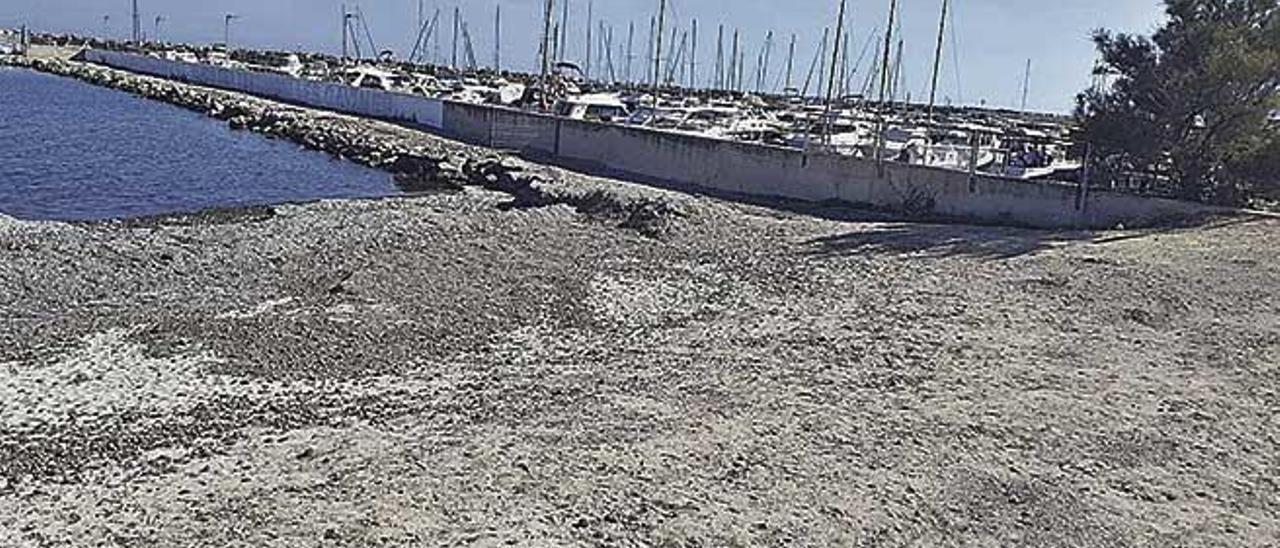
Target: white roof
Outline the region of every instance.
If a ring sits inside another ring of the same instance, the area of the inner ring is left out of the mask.
[[[568,98],[565,102],[576,104],[583,104],[593,106],[607,106],[612,107],[625,108],[625,105],[616,94],[610,93],[598,93],[596,94],[586,94]]]
[[[373,67],[365,66],[359,66],[347,69],[344,72],[348,74],[361,74],[383,78],[392,78],[396,76],[394,73]]]

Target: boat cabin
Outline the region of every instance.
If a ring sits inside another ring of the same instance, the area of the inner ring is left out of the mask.
[[[563,99],[557,104],[555,111],[557,115],[573,119],[610,122],[627,120],[629,113],[626,106],[616,94],[587,94]]]

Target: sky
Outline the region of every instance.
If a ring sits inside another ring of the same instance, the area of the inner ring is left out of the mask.
[[[1128,32],[1151,33],[1164,18],[1160,0],[952,0],[952,15],[938,92],[939,102],[1021,107],[1026,64],[1031,61],[1028,109],[1068,113],[1077,92],[1088,86],[1095,55],[1088,34],[1098,27]],[[162,39],[201,43],[222,42],[224,15],[238,15],[231,29],[232,44],[262,48],[336,52],[341,49],[341,5],[360,7],[377,49],[390,49],[405,57],[418,34],[418,0],[138,0],[146,33],[153,34],[156,15],[164,16],[160,29]],[[707,84],[714,78],[718,26],[726,26],[726,50],[737,28],[746,49],[748,71],[753,71],[769,31],[775,32],[769,88],[782,82],[791,34],[796,34],[794,79],[801,83],[818,51],[824,27],[834,28],[840,0],[669,0],[668,24],[687,30],[695,18],[700,26],[696,60],[699,83]],[[543,0],[422,0],[428,19],[439,8],[442,56],[451,56],[453,8],[459,8],[480,64],[492,65],[495,6],[502,5],[502,67],[532,71],[537,56]],[[0,28],[25,24],[36,30],[128,38],[132,0],[3,0],[0,4]],[[640,75],[648,47],[650,18],[657,14],[659,0],[555,0],[569,3],[568,59],[584,60],[588,7],[598,28],[601,21],[613,28],[616,72],[625,71],[625,46],[629,23],[635,23],[633,74]],[[903,47],[903,88],[917,100],[928,93],[942,0],[899,0]],[[848,0],[851,66],[864,57],[852,82],[861,89],[886,26],[890,0]]]

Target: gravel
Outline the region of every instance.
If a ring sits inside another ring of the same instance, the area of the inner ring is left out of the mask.
[[[0,217],[0,476],[0,545],[7,546],[922,546],[1275,546],[1280,535],[1280,396],[1280,221],[1246,218],[1158,231],[1080,233],[892,222],[852,212],[734,204],[500,159],[527,176],[524,186],[465,184],[458,190],[382,200],[311,203],[88,224],[32,223]],[[546,200],[520,200],[527,187]]]

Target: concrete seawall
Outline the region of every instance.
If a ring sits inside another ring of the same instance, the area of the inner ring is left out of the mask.
[[[474,144],[512,150],[647,181],[720,192],[811,201],[841,201],[926,217],[1050,228],[1106,228],[1122,225],[1135,227],[1226,212],[1221,209],[1194,203],[1093,190],[1081,201],[1077,185],[1052,182],[1033,182],[894,163],[880,165],[868,160],[638,128],[558,118],[506,108],[461,103],[292,78],[285,76],[170,61],[122,52],[88,50],[82,56],[84,60],[124,70],[255,95],[296,104],[401,123]]]

